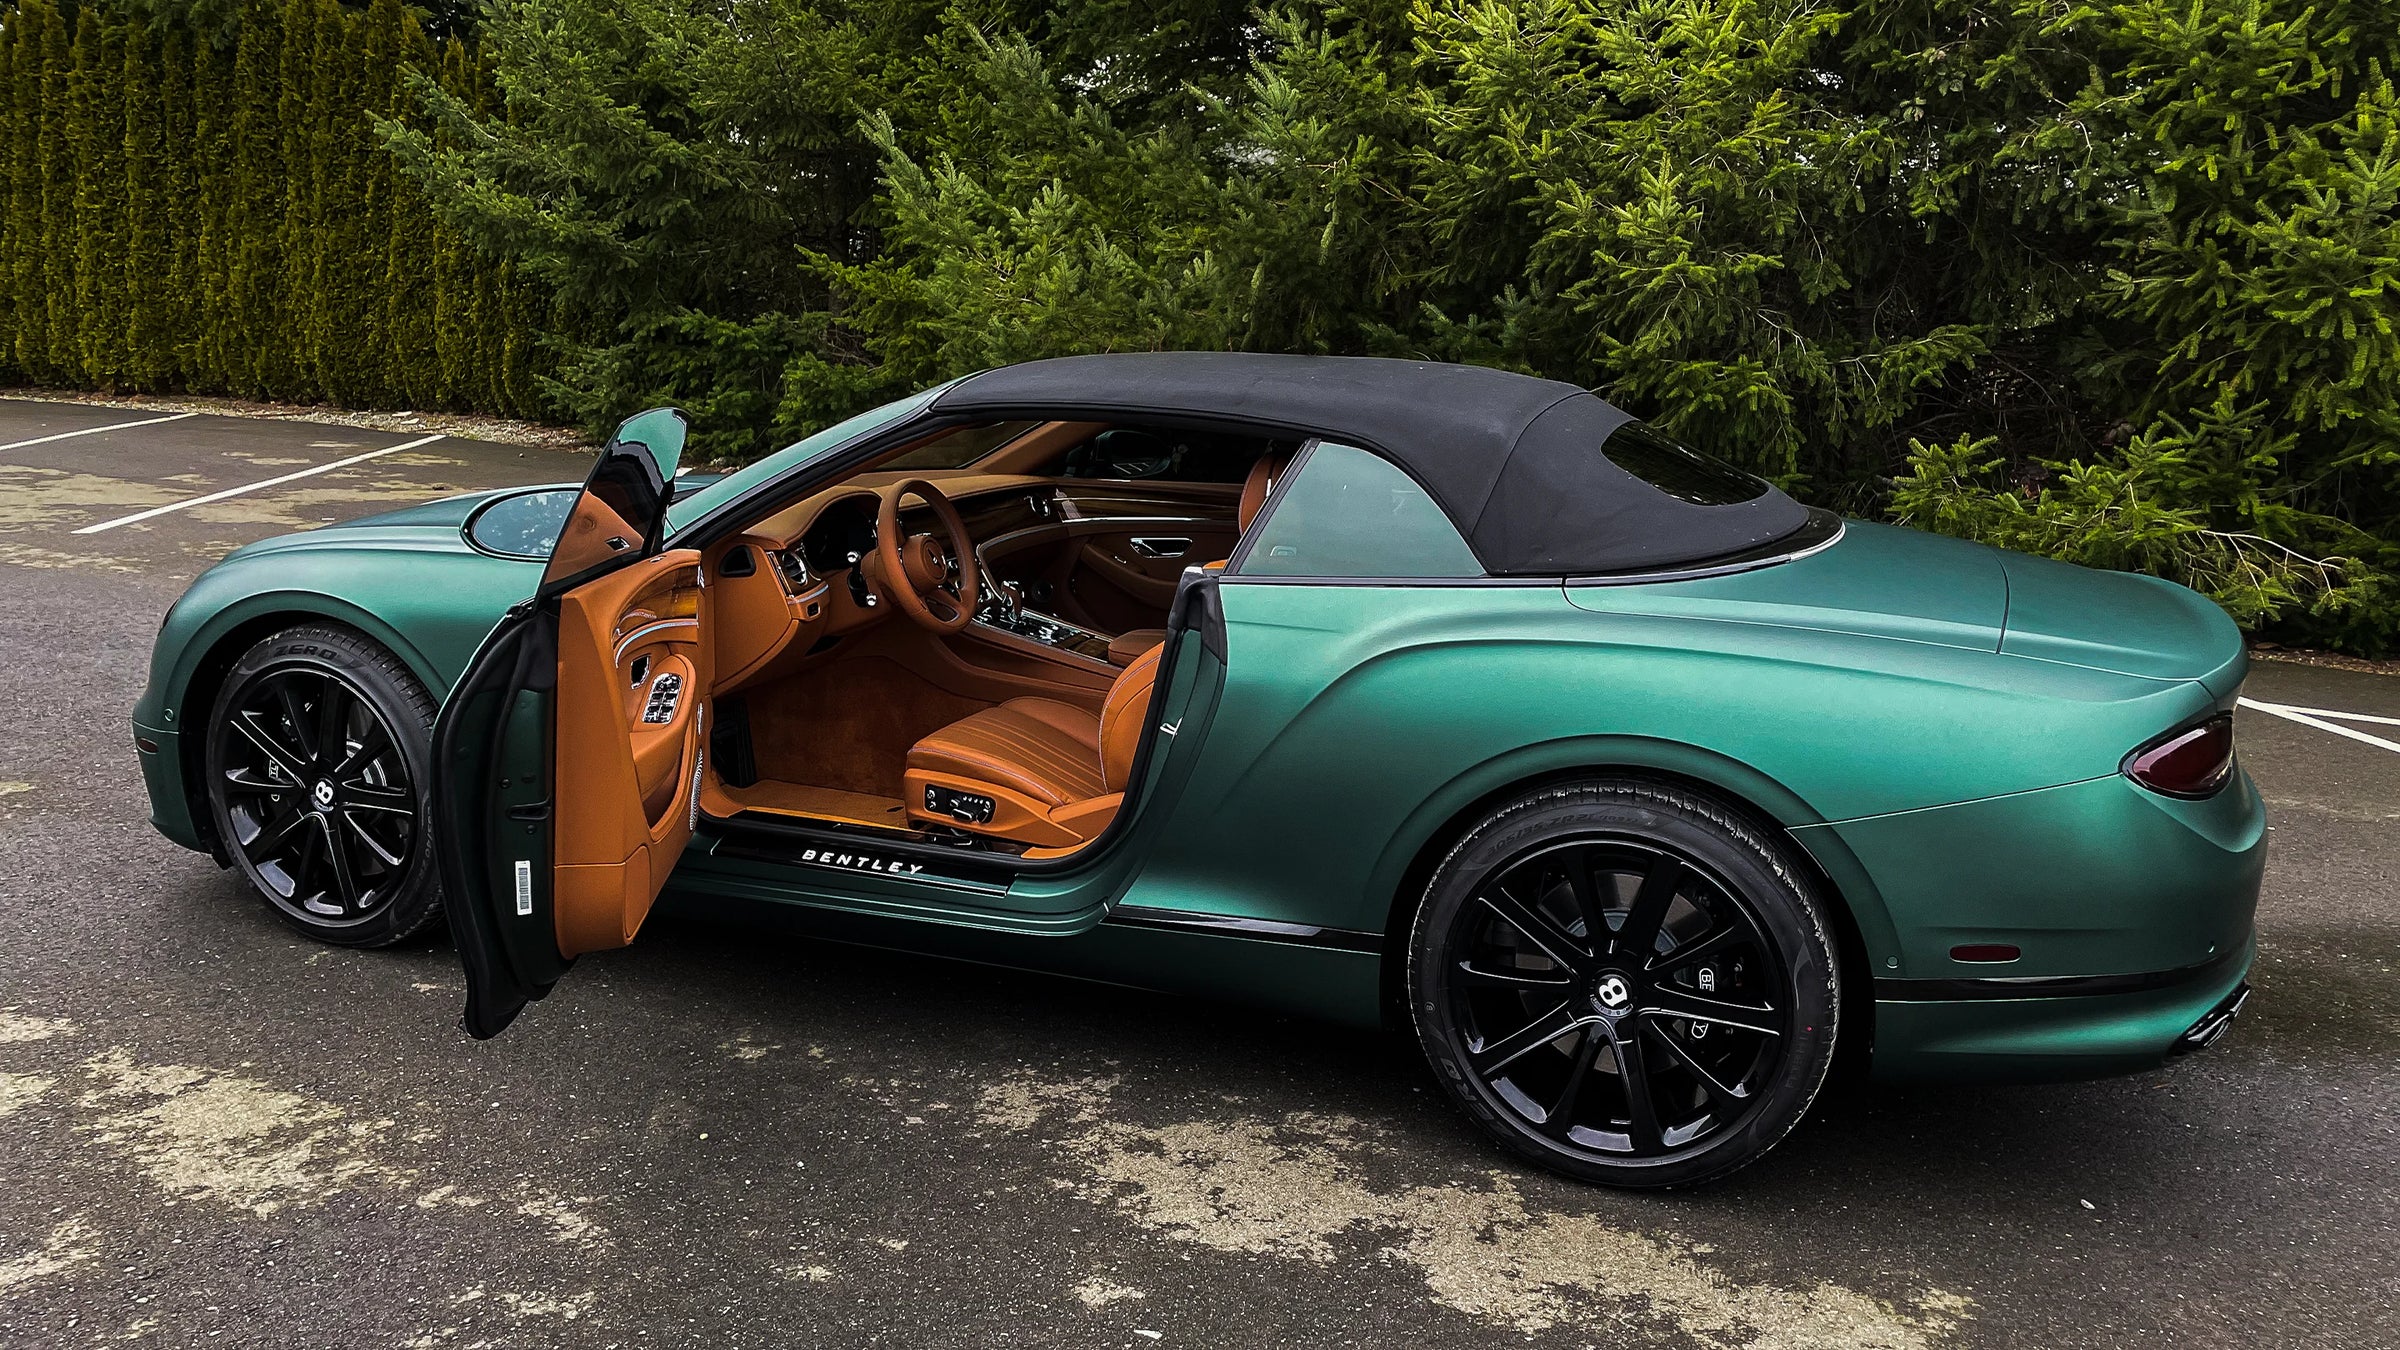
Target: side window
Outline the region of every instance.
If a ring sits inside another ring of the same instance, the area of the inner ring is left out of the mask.
[[[1104,431],[1070,451],[1056,473],[1062,478],[1124,481],[1153,480],[1211,483],[1240,483],[1269,444],[1246,437],[1213,436],[1203,433],[1166,433],[1134,428],[1116,428]]]
[[[1245,575],[1374,578],[1450,578],[1482,576],[1483,569],[1440,507],[1406,474],[1374,453],[1350,446],[1321,442],[1306,458],[1295,477],[1283,485],[1270,515],[1238,570]]]

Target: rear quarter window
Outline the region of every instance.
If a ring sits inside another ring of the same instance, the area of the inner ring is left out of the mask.
[[[1279,486],[1269,515],[1237,572],[1241,575],[1343,578],[1470,578],[1484,575],[1477,558],[1443,511],[1410,476],[1376,454],[1347,444],[1320,443],[1301,460],[1290,481]]]

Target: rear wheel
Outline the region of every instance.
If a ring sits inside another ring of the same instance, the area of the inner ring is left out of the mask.
[[[1533,792],[1494,811],[1469,830],[1434,875],[1411,932],[1409,986],[1418,1039],[1446,1090],[1501,1146],[1548,1169],[1603,1184],[1647,1189],[1712,1181],[1762,1156],[1802,1118],[1823,1082],[1835,1049],[1839,970],[1822,902],[1782,849],[1731,809],[1680,788],[1636,780],[1601,780]]]
[[[423,687],[387,650],[352,629],[309,624],[278,633],[248,650],[229,673],[211,714],[205,768],[210,809],[217,833],[233,863],[279,916],[307,935],[338,945],[369,947],[395,943],[424,928],[439,911],[439,892],[428,833],[430,730],[437,705]]]

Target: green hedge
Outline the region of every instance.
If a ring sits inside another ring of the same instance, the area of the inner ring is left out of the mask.
[[[402,71],[414,64],[472,107],[492,104],[491,80],[460,40],[436,42],[397,0],[350,8],[332,0],[187,5],[22,0],[0,12],[0,380],[117,391],[183,391],[352,406],[530,412],[537,406],[533,299],[508,262],[489,260],[436,218],[378,141],[373,118],[417,117]]]
[[[2253,628],[2373,653],[2400,646],[2400,0],[1386,0],[1214,5],[1197,0],[491,0],[478,35],[509,95],[504,118],[428,95],[450,138],[394,137],[448,219],[536,272],[576,317],[560,327],[563,401],[587,419],[670,397],[698,409],[709,450],[743,456],[896,390],[990,364],[1074,350],[1187,347],[1411,354],[1512,366],[1602,388],[1631,408],[1828,504],[2105,566],[2141,567],[2201,587]]]

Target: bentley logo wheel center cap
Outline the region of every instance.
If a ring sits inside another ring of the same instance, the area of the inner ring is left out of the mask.
[[[1602,1009],[1609,1012],[1622,1012],[1631,1003],[1633,991],[1629,982],[1621,973],[1607,972],[1594,985],[1592,996]]]
[[[331,780],[320,780],[315,786],[312,792],[313,800],[319,809],[329,809],[334,803],[336,796],[336,789]]]

